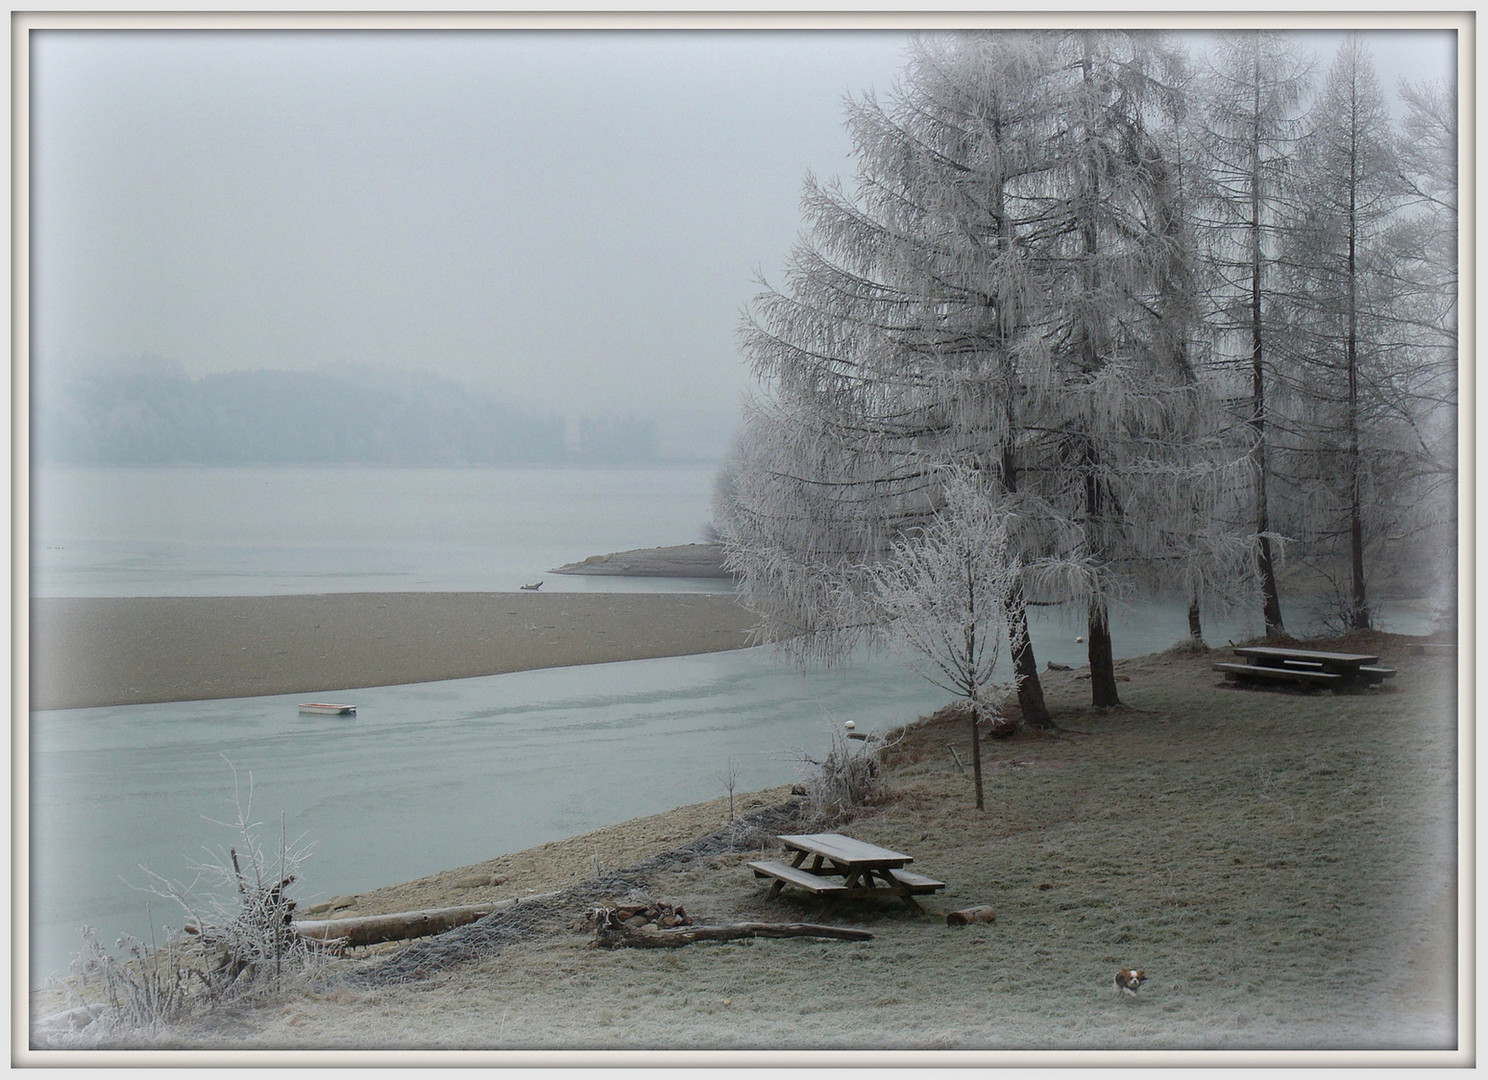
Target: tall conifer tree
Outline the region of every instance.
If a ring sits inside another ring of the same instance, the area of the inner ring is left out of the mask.
[[[1322,548],[1341,539],[1348,571],[1347,625],[1365,630],[1372,625],[1366,575],[1366,551],[1379,519],[1377,511],[1396,498],[1388,472],[1377,467],[1391,438],[1388,404],[1379,392],[1408,359],[1390,318],[1399,296],[1398,259],[1388,234],[1402,201],[1403,185],[1388,113],[1366,46],[1353,34],[1341,45],[1310,117],[1298,168],[1296,206],[1287,223],[1284,254],[1291,311],[1287,335],[1293,362],[1289,375],[1298,410],[1294,473],[1306,483],[1294,529]]]
[[[726,548],[768,636],[801,654],[833,656],[874,626],[866,568],[937,518],[948,468],[977,475],[999,497],[1021,570],[1009,600],[1010,631],[1025,720],[1043,722],[1022,608],[1027,600],[1078,601],[1088,608],[1094,704],[1118,705],[1109,631],[1108,606],[1123,590],[1152,585],[1192,543],[1193,494],[1205,485],[1175,448],[1194,434],[1195,383],[1172,333],[1190,285],[1172,164],[1153,130],[1164,50],[1159,37],[1139,34],[997,33],[930,38],[918,43],[891,109],[860,100],[849,115],[860,165],[856,191],[807,182],[808,239],[794,253],[785,290],[762,293],[745,327],[745,351],[772,394],[751,410],[736,478],[718,507]]]
[[[1281,314],[1276,295],[1282,284],[1276,269],[1278,223],[1289,214],[1291,156],[1302,133],[1300,106],[1309,88],[1307,60],[1296,43],[1277,31],[1251,30],[1220,35],[1210,56],[1202,100],[1207,130],[1206,163],[1210,184],[1200,227],[1207,235],[1211,315],[1222,366],[1244,372],[1248,386],[1234,395],[1245,403],[1253,474],[1252,509],[1255,537],[1255,571],[1267,637],[1280,637],[1284,631],[1273,534],[1270,481],[1275,467],[1270,451],[1268,395],[1274,387],[1275,346]]]

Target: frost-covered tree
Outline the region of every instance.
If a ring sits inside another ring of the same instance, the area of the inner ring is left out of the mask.
[[[1002,699],[1016,688],[1016,675],[1000,685],[996,675],[1005,635],[1007,602],[1019,579],[1018,557],[1008,549],[1008,523],[998,494],[966,472],[953,472],[945,488],[945,504],[927,527],[897,538],[888,557],[866,568],[881,634],[925,679],[969,703],[976,809],[985,809],[979,724],[1000,719]]]
[[[1209,323],[1217,338],[1216,374],[1228,384],[1249,428],[1252,485],[1249,492],[1255,539],[1255,570],[1266,634],[1275,638],[1284,632],[1272,528],[1269,481],[1274,468],[1270,448],[1268,397],[1273,385],[1274,344],[1281,331],[1278,292],[1283,285],[1276,269],[1278,224],[1289,209],[1291,161],[1302,132],[1301,105],[1310,88],[1309,59],[1294,40],[1276,31],[1252,30],[1219,34],[1210,53],[1201,96],[1206,132],[1204,160],[1208,186],[1198,225],[1204,234],[1210,308]]]
[[[758,297],[744,332],[745,351],[770,393],[750,409],[734,485],[719,504],[720,533],[768,638],[802,655],[835,656],[874,628],[867,568],[944,509],[947,467],[976,474],[998,497],[1012,549],[1025,569],[1008,598],[1009,630],[1024,720],[1047,722],[1023,615],[1025,601],[1080,602],[1089,610],[1094,703],[1118,704],[1106,610],[1119,591],[1173,580],[1173,565],[1193,547],[1193,495],[1208,484],[1175,449],[1193,437],[1197,391],[1181,347],[1187,252],[1174,195],[1174,170],[1152,130],[1164,53],[1159,37],[1139,34],[994,33],[922,38],[889,108],[870,98],[855,102],[848,116],[859,168],[855,192],[807,180],[807,238],[794,252],[785,288]],[[1092,569],[1056,587],[1028,576],[1030,566],[1075,562]]]
[[[1220,458],[1190,453],[1202,437],[1204,396],[1195,381],[1188,351],[1192,289],[1191,260],[1177,166],[1161,129],[1176,90],[1166,81],[1177,65],[1163,37],[1149,34],[1083,31],[1062,36],[1059,50],[1064,61],[1048,88],[1066,120],[1052,142],[1039,241],[1032,245],[1039,281],[1048,289],[1050,321],[1043,327],[1054,392],[1041,395],[1038,428],[1049,435],[1040,459],[1048,500],[1079,524],[1083,553],[1099,570],[1089,597],[1088,644],[1094,705],[1119,705],[1108,619],[1109,603],[1125,589],[1154,590],[1172,582],[1174,566],[1199,573],[1206,562],[1194,559],[1195,511],[1206,511],[1226,466]]]
[[[1402,83],[1399,92],[1405,108],[1399,158],[1407,208],[1392,236],[1399,264],[1402,331],[1422,358],[1421,393],[1434,396],[1434,403],[1455,409],[1457,389],[1456,366],[1458,355],[1458,127],[1455,94],[1440,82]],[[1441,460],[1455,469],[1455,446]]]
[[[1403,508],[1398,534],[1415,540],[1439,570],[1433,577],[1454,597],[1455,545],[1457,528],[1458,276],[1458,129],[1455,92],[1442,82],[1402,83],[1399,89],[1405,111],[1399,157],[1407,207],[1389,236],[1395,251],[1398,292],[1394,318],[1398,335],[1407,345],[1404,362],[1381,394],[1403,436],[1396,469],[1414,495]]]
[[[1039,90],[1055,58],[1052,38],[1034,33],[920,39],[914,46],[897,103],[886,110],[872,96],[852,103],[847,120],[859,162],[857,193],[808,177],[804,202],[810,237],[793,253],[785,289],[761,294],[745,327],[744,350],[773,394],[749,410],[737,477],[718,512],[730,560],[743,573],[745,600],[761,613],[765,635],[800,654],[837,657],[873,628],[861,566],[887,554],[898,535],[927,521],[943,505],[941,466],[960,465],[989,477],[1015,512],[1018,550],[1046,551],[1058,545],[1058,520],[1022,489],[1028,435],[1020,411],[1029,365],[1020,354],[1041,347],[1030,310],[1044,303],[1021,255],[1021,223],[1031,211],[1022,192],[1039,184],[1043,145],[1059,120]],[[1023,592],[1015,586],[1007,604],[1023,717],[1036,726],[1049,722],[1026,626]]]
[[[1183,230],[1182,242],[1189,251],[1193,251],[1192,217],[1195,194],[1194,172],[1186,163],[1195,157],[1199,131],[1194,127],[1190,96],[1193,75],[1186,52],[1174,50],[1162,78],[1169,90],[1162,102],[1163,137],[1167,158],[1174,163],[1174,193],[1172,218],[1177,228]],[[1173,328],[1169,335],[1178,359],[1177,368],[1196,382],[1195,352],[1200,330],[1199,313],[1193,302],[1202,288],[1196,276],[1191,277],[1195,287],[1164,290],[1163,297],[1170,302],[1171,311],[1166,316]],[[1187,614],[1190,638],[1201,643],[1204,597],[1202,580],[1189,581]],[[1193,276],[1201,264],[1191,253],[1183,262],[1184,270]],[[1197,516],[1206,510],[1201,499],[1189,502]]]
[[[1390,236],[1404,192],[1387,108],[1365,46],[1356,35],[1346,38],[1329,70],[1324,90],[1313,107],[1299,157],[1297,203],[1285,226],[1284,259],[1291,311],[1287,331],[1290,388],[1298,410],[1293,421],[1298,438],[1291,471],[1301,485],[1294,528],[1322,552],[1341,539],[1348,568],[1347,623],[1358,630],[1371,626],[1364,558],[1370,541],[1388,535],[1391,507],[1410,495],[1395,487],[1396,474],[1386,464],[1398,456],[1402,431],[1391,413],[1389,385],[1410,360],[1391,314],[1400,302],[1399,264]]]
[[[1237,438],[1228,386],[1214,378],[1215,330],[1203,304],[1215,293],[1216,268],[1205,252],[1214,245],[1214,231],[1203,217],[1216,198],[1211,176],[1206,168],[1207,118],[1197,91],[1201,83],[1183,50],[1159,51],[1154,69],[1160,92],[1156,93],[1154,136],[1169,164],[1170,183],[1164,216],[1167,239],[1174,253],[1167,262],[1170,276],[1159,288],[1155,301],[1161,351],[1172,357],[1168,367],[1177,384],[1191,388],[1180,426],[1161,449],[1169,473],[1192,481],[1186,497],[1178,493],[1158,517],[1168,522],[1172,534],[1163,541],[1164,555],[1157,561],[1175,599],[1187,598],[1189,639],[1202,643],[1204,612],[1229,610],[1242,600],[1249,578],[1244,568],[1248,532],[1244,508],[1250,503],[1254,471],[1245,459],[1248,442]]]

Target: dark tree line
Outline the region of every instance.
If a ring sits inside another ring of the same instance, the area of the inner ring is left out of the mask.
[[[35,395],[32,429],[35,458],[45,464],[128,465],[289,465],[344,464],[402,466],[442,466],[584,462],[619,463],[654,461],[659,456],[656,424],[618,418],[583,419],[570,446],[561,418],[520,410],[456,382],[384,372],[240,371],[189,379],[177,364],[138,362],[44,377],[45,389]]]

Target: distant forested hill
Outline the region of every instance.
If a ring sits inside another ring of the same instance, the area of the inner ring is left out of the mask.
[[[563,419],[514,407],[452,380],[382,371],[310,372],[255,370],[188,378],[177,364],[135,363],[115,369],[96,368],[48,376],[34,383],[32,418],[33,453],[38,462],[53,464],[339,464],[450,465],[552,463],[574,460],[645,460],[656,456],[654,431],[600,453],[566,445]]]

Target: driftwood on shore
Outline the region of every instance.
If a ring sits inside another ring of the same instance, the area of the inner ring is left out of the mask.
[[[346,947],[357,947],[391,941],[405,940],[438,934],[475,921],[494,912],[514,905],[518,901],[509,900],[484,904],[334,919],[312,920],[296,920],[292,927],[301,938],[338,943]]]
[[[355,947],[436,935],[476,921],[490,914],[524,904],[553,898],[558,892],[547,892],[479,904],[334,919],[296,920],[291,927],[302,938],[338,943],[345,947]]]
[[[750,922],[719,926],[685,925],[667,929],[650,929],[628,926],[612,911],[602,909],[595,913],[595,944],[606,947],[630,947],[653,948],[679,947],[699,941],[717,941],[761,937],[777,938],[790,937],[811,937],[850,940],[870,940],[873,935],[866,930],[801,923],[782,924]]]

